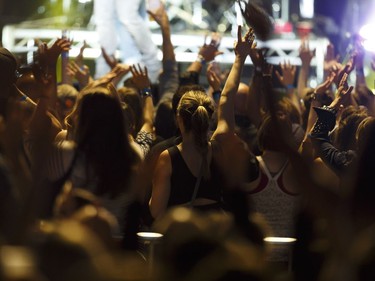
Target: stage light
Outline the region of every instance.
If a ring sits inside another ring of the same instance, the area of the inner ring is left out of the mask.
[[[373,23],[369,24],[367,24],[362,27],[359,32],[360,35],[363,39],[368,40],[368,39],[375,38],[374,34],[375,24]]]
[[[363,45],[366,51],[375,52],[375,37],[374,33],[375,27],[375,23],[372,23],[364,25],[360,30],[359,33],[363,40]]]
[[[374,39],[364,40],[363,45],[364,49],[367,51],[371,52],[375,52],[375,37]]]

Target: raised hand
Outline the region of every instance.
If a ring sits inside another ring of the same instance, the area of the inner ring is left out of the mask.
[[[337,71],[336,72],[335,82],[337,86],[338,88],[344,76],[344,74],[348,74],[348,75],[353,71],[355,67],[355,63],[357,54],[354,51],[353,55],[352,53],[349,60],[346,64],[346,65]]]
[[[116,75],[112,82],[113,82],[114,85],[117,85],[128,72],[129,74],[130,68],[130,66],[126,64],[123,64],[119,63],[111,70],[111,74],[112,73]]]
[[[257,72],[262,72],[266,63],[264,58],[263,51],[260,49],[253,48],[250,52],[250,56],[254,66]]]
[[[86,87],[84,86],[88,85],[91,80],[90,71],[88,67],[89,66],[83,65],[81,68],[76,62],[72,61],[71,63],[67,65],[67,73],[71,76],[77,79],[78,82],[81,88]]]
[[[247,32],[243,38],[242,35],[242,27],[238,25],[237,40],[234,44],[234,51],[237,57],[241,58],[241,59],[245,60],[248,55],[250,55],[251,50],[255,48],[256,47],[256,43],[254,42],[255,38],[254,32],[252,28],[250,28]]]
[[[294,84],[294,82],[296,74],[296,66],[291,65],[289,61],[287,62],[284,61],[284,63],[280,63],[282,74],[280,74],[280,72],[276,70],[275,72],[277,77],[284,87],[289,87],[289,86]]]
[[[334,45],[330,43],[327,47],[326,54],[324,62],[324,71],[329,72],[333,71],[337,73],[342,67],[342,64],[338,62],[338,60],[339,56],[335,56],[334,49]]]
[[[76,56],[75,61],[75,62],[79,67],[83,67],[84,65],[83,58],[84,60],[83,53],[84,55],[84,51],[88,46],[89,48],[89,46],[86,41],[84,41],[82,46],[81,46],[79,54]]]
[[[214,70],[213,71],[213,66],[214,65],[210,64],[209,65],[207,68],[206,77],[207,75],[207,80],[209,84],[213,90],[214,91],[220,91],[221,89],[221,80]]]
[[[215,59],[216,56],[223,54],[223,52],[220,52],[218,49],[220,45],[221,40],[221,36],[217,33],[212,33],[211,38],[211,40],[209,44],[206,44],[207,38],[207,36],[205,36],[204,43],[202,47],[200,49],[198,55],[202,57],[206,62],[209,62]]]
[[[324,94],[330,88],[333,83],[335,79],[336,74],[335,72],[331,72],[330,74],[323,83],[317,86],[314,92],[316,94],[321,95],[319,94]]]
[[[337,110],[338,110],[349,100],[351,92],[352,92],[354,87],[352,86],[349,87],[347,81],[348,77],[348,73],[344,73],[341,80],[340,81],[339,86],[337,90],[335,99],[333,101],[330,106],[331,107]]]
[[[168,16],[165,10],[164,4],[161,4],[157,10],[153,12],[149,10],[147,10],[148,13],[151,17],[157,24],[163,28],[165,28],[169,26],[169,21]]]
[[[145,89],[150,88],[151,84],[148,75],[147,67],[144,67],[144,70],[138,63],[138,67],[134,65],[131,68],[130,66],[130,70],[133,76],[132,80],[134,84],[137,88],[140,91]]]
[[[58,38],[51,47],[48,47],[46,43],[40,43],[38,46],[38,60],[41,66],[47,66],[51,65],[56,64],[56,62],[61,53],[64,52],[69,51],[72,42],[68,39],[62,38]]]
[[[315,55],[316,54],[316,50],[310,50],[309,43],[309,41],[305,39],[303,41],[302,39],[301,45],[299,49],[299,56],[302,62],[302,66],[310,66],[311,61],[312,59]]]
[[[102,54],[107,64],[111,69],[115,68],[118,63],[118,62],[114,56],[115,55],[110,55],[106,52],[104,48],[103,47],[101,48]]]

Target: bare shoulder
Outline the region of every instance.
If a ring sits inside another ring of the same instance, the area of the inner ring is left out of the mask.
[[[155,172],[158,173],[163,173],[163,174],[167,173],[171,173],[171,159],[168,150],[165,150],[159,155],[158,160],[156,166]]]

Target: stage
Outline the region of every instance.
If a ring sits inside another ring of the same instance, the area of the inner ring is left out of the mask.
[[[27,54],[28,60],[32,60],[32,55],[35,50],[34,41],[36,38],[45,42],[50,42],[61,36],[61,29],[55,29],[38,28],[32,27],[28,28],[24,23],[19,25],[8,25],[4,27],[2,40],[4,47],[17,54]],[[300,65],[299,52],[300,43],[300,38],[294,38],[290,35],[291,38],[274,38],[266,42],[257,41],[259,48],[265,48],[268,62],[272,64],[278,64],[288,59],[292,64]],[[177,34],[172,34],[172,42],[175,48],[175,52],[177,61],[183,63],[188,63],[195,60],[200,47],[203,43],[204,39],[204,35],[200,32],[195,32],[190,31],[185,34],[181,32]],[[89,46],[84,53],[85,59],[96,59],[100,54],[100,47],[98,44],[97,35],[95,31],[79,29],[69,29],[70,36],[73,40],[73,45],[69,55],[73,57],[77,55],[85,40]],[[310,49],[316,49],[316,56],[312,61],[312,67],[316,69],[316,80],[321,81],[323,77],[323,65],[324,55],[328,41],[326,38],[314,38],[310,40]],[[233,43],[236,38],[230,34],[226,34],[222,39],[220,49],[224,54],[217,57],[217,61],[223,64],[231,64],[234,60]],[[153,42],[154,41],[160,49],[162,44],[162,36],[157,30],[152,33]],[[161,49],[159,51],[159,58],[162,58]],[[251,60],[247,59],[246,64],[251,64]]]

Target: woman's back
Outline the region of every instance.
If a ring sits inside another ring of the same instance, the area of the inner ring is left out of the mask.
[[[264,216],[272,229],[272,235],[280,237],[293,237],[294,233],[294,217],[295,217],[298,198],[296,193],[294,192],[293,179],[290,179],[291,174],[290,167],[287,157],[281,164],[279,170],[270,170],[262,157],[257,157],[260,164],[260,173],[261,175],[257,185],[253,190],[249,192],[251,201],[255,210]]]
[[[191,201],[199,175],[199,166],[192,167],[195,171],[190,168],[178,146],[174,146],[168,149],[168,152],[171,158],[172,167],[170,195],[168,203],[168,206],[178,205],[187,203]],[[210,178],[206,179],[202,178],[198,188],[196,197],[198,202],[199,199],[207,199],[216,202],[220,202],[221,200],[222,191],[220,187],[219,172],[214,162],[210,161]]]

